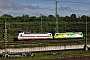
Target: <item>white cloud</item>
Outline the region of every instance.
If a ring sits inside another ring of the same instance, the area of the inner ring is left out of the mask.
[[[81,7],[80,10],[83,11],[87,11],[88,13],[89,9],[85,7]]]
[[[16,0],[0,0],[0,8],[5,9],[10,9],[12,4],[14,4]]]
[[[48,13],[47,13],[35,12],[36,13],[32,13],[32,15],[39,16],[42,14],[42,15],[47,16],[48,16]]]
[[[62,6],[58,8],[61,10],[71,10],[71,7],[67,6]]]
[[[23,13],[17,12],[10,12],[8,13],[14,16],[19,16],[23,15]]]
[[[32,5],[28,5],[27,8],[32,9],[39,9],[41,7],[38,5],[36,6]]]

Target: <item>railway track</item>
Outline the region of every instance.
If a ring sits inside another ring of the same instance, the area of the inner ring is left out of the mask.
[[[30,40],[22,41],[24,40],[20,41],[7,41],[7,47],[8,45],[7,49],[9,47],[10,48],[11,46],[11,49],[13,45],[14,49],[16,47],[38,47],[43,46],[41,47],[46,46],[56,46],[69,45],[80,45],[84,44],[84,39],[73,39],[75,40],[72,39],[68,40],[70,39],[66,40]],[[5,44],[5,42],[4,41],[0,41],[0,43],[3,47]],[[88,42],[90,41],[89,39]]]
[[[34,46],[32,47],[36,46],[34,47],[45,46],[52,46],[56,45],[54,46],[67,45],[76,45],[74,44],[78,45],[81,44],[79,45],[84,44],[84,40],[80,40],[82,39],[78,40],[35,40],[21,41],[10,41],[12,42],[7,41],[7,46],[18,46],[22,47],[20,46],[24,47],[25,45],[25,47],[29,46],[31,47]],[[0,44],[4,46],[5,44],[5,42],[3,41],[1,41]]]
[[[61,50],[74,49],[83,49],[84,47],[84,45],[67,45],[65,46],[51,46],[41,47],[37,47],[25,48],[7,48],[6,50],[9,52],[28,52],[41,51],[46,51],[57,50]],[[0,53],[4,52],[5,50],[4,49],[0,49]],[[86,45],[89,47],[90,47],[90,45]]]
[[[84,45],[67,45],[65,46],[49,46],[43,47],[39,47],[25,48],[12,48],[0,49],[0,56],[4,56],[15,55],[21,55],[25,56],[32,53],[33,52],[42,52],[51,51],[55,51],[66,50],[79,49],[84,49]],[[87,46],[90,47],[90,45]]]

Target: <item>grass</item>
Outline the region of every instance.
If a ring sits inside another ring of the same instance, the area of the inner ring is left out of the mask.
[[[34,56],[22,57],[14,57],[4,58],[0,58],[0,60],[41,60],[46,59],[47,60],[47,59],[60,58],[73,57],[82,56],[89,55],[90,57],[90,51],[88,50],[89,51],[79,50],[75,50],[73,51],[60,51],[46,52],[42,52],[34,53],[33,52]]]

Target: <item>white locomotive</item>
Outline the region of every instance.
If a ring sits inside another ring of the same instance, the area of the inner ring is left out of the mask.
[[[16,38],[19,40],[23,40],[30,39],[53,39],[52,33],[26,33],[22,32],[18,34]]]

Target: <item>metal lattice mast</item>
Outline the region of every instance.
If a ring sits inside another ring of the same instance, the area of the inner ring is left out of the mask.
[[[42,14],[40,14],[41,18],[41,33],[42,31]]]
[[[4,26],[5,24],[4,31],[5,29],[4,34],[4,35],[5,47],[5,59],[7,56],[7,49],[6,51],[7,45],[7,30],[6,25],[6,21],[4,21]]]
[[[58,32],[58,1],[56,1],[56,32]]]
[[[55,1],[56,5],[56,10],[55,8],[56,13],[55,11],[56,17],[56,32],[58,32],[58,1],[56,0],[44,0],[47,1]]]
[[[85,47],[84,45],[85,50],[88,50],[87,41],[87,15],[86,18],[86,31],[85,42]]]

